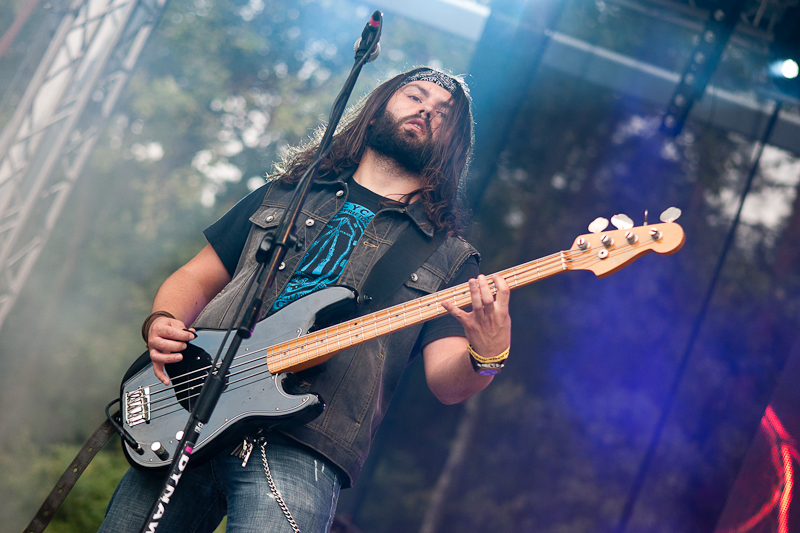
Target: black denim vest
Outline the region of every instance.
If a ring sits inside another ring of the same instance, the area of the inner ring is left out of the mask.
[[[343,488],[352,485],[366,459],[372,439],[384,415],[415,345],[422,326],[418,324],[343,351],[318,367],[300,373],[302,389],[318,393],[328,405],[321,416],[303,426],[282,430],[284,435],[307,446],[326,457],[344,473]],[[234,319],[233,314],[256,267],[255,253],[265,233],[276,227],[293,194],[293,189],[275,180],[270,186],[261,207],[250,219],[253,225],[232,280],[208,305],[192,326],[207,328],[227,328]],[[426,217],[421,201],[408,206],[383,208],[372,218],[336,284],[360,290],[373,266],[411,223],[431,238],[434,229]],[[442,289],[467,259],[478,252],[462,238],[450,236],[386,302],[386,308]],[[347,173],[337,178],[318,179],[306,200],[298,225],[298,238],[306,245],[313,243],[329,220],[338,213],[348,197]],[[289,251],[264,303],[264,315],[270,309],[304,256],[306,246]]]

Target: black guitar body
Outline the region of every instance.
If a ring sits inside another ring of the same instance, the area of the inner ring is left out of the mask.
[[[268,429],[284,425],[303,424],[319,416],[326,406],[315,393],[291,394],[284,388],[288,374],[271,374],[266,366],[266,348],[306,335],[314,326],[319,316],[332,314],[332,310],[353,306],[355,293],[346,287],[332,287],[304,297],[258,323],[251,337],[243,341],[226,378],[226,386],[214,411],[193,450],[192,461],[195,466],[209,459],[223,447],[240,438],[252,427]],[[225,334],[222,330],[201,329],[183,353],[183,361],[165,366],[172,383],[166,387],[155,378],[148,352],[143,353],[130,368],[123,379],[120,392],[123,426],[145,451],[140,455],[123,440],[123,452],[132,466],[143,469],[165,468],[169,466],[180,438],[176,434],[185,428],[192,407]],[[152,443],[159,443],[169,455],[156,455]],[[229,340],[221,353],[226,353]]]

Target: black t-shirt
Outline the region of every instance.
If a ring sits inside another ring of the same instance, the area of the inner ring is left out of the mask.
[[[348,199],[337,214],[328,222],[314,242],[308,248],[303,258],[281,294],[274,303],[273,310],[277,310],[302,297],[318,290],[334,285],[348,263],[351,253],[356,246],[367,226],[379,208],[382,197],[351,180],[349,188],[350,192]]]
[[[334,284],[346,265],[349,255],[372,217],[378,211],[382,197],[363,187],[351,178],[348,182],[349,191],[348,200],[338,214],[334,216],[308,250],[283,292],[276,301],[275,308],[280,308],[309,293]],[[231,276],[233,276],[252,224],[249,219],[262,204],[268,185],[264,185],[241,200],[218,220],[203,232]],[[448,314],[424,324],[419,341],[420,348],[435,340],[450,336],[465,336],[464,329],[456,319]],[[458,270],[447,287],[458,285],[478,276],[479,270],[475,256],[471,256]]]

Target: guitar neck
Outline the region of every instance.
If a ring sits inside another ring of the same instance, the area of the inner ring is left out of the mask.
[[[468,284],[464,283],[439,292],[326,328],[296,339],[267,348],[267,362],[270,373],[296,371],[320,364],[339,351],[396,331],[439,317],[447,312],[440,303],[447,301],[459,307],[467,307],[472,303]],[[661,255],[670,255],[681,248],[685,240],[683,228],[669,220],[665,223],[582,235],[576,239],[572,248],[497,273],[512,290],[568,270],[583,270],[592,272],[599,277],[609,276],[644,254],[655,252]],[[489,283],[492,293],[497,292],[491,279]]]
[[[461,308],[472,305],[468,282],[447,289],[311,333],[305,336],[273,346],[267,350],[267,362],[270,373],[297,371],[320,364],[336,353],[343,350],[388,334],[447,314],[441,303],[448,301]],[[571,251],[563,251],[497,273],[513,289],[544,279],[569,269]],[[497,292],[491,277],[488,282],[492,292]]]

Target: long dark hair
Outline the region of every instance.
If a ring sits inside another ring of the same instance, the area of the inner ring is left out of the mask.
[[[464,196],[464,181],[472,153],[473,137],[473,122],[470,97],[466,86],[460,78],[453,77],[457,87],[453,95],[453,103],[434,143],[434,152],[430,163],[421,173],[421,186],[419,194],[427,215],[437,229],[445,230],[450,234],[461,234],[466,223],[466,213],[463,206]],[[367,131],[371,121],[382,113],[388,101],[401,86],[406,77],[429,67],[420,67],[393,77],[380,85],[345,113],[333,138],[330,151],[320,166],[319,174],[339,173],[360,163],[366,144]],[[280,163],[276,164],[274,176],[285,183],[293,184],[299,180],[314,157],[325,129],[318,128],[308,142],[290,150]]]

